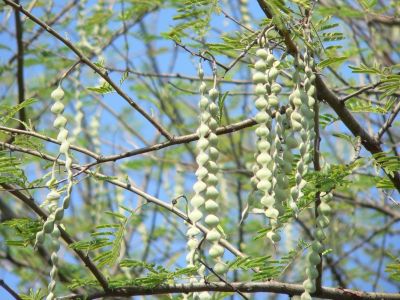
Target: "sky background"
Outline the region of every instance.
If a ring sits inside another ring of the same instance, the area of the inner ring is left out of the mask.
[[[94,104],[96,101],[86,100],[85,112],[87,119],[100,114],[101,127],[100,132],[103,140],[115,141],[114,146],[102,142],[101,149],[105,155],[119,153],[121,148],[139,148],[146,145],[138,139],[121,132],[120,128],[115,126],[115,118],[105,110]],[[157,61],[162,73],[178,73],[192,76],[196,76],[197,59],[180,50],[173,70],[170,69],[170,63],[174,54],[171,50],[174,42],[166,40],[156,40],[155,44],[157,48],[164,47],[169,50],[157,57]],[[175,23],[172,18],[175,14],[174,10],[166,9],[160,14],[150,15],[144,19],[149,31],[156,35],[169,30]],[[146,56],[146,49],[140,39],[130,35],[129,40],[130,47],[129,56],[133,66],[149,65]],[[31,65],[25,69],[26,87],[26,92],[29,96],[29,86],[45,83],[43,65]],[[0,60],[0,64],[5,64],[15,51],[16,47],[14,40],[10,40],[9,32],[0,32]],[[156,105],[144,99],[140,99],[140,94],[129,88],[129,81],[121,86],[132,97],[139,100],[140,104],[147,112],[151,112],[163,123],[163,117]],[[142,134],[151,142],[156,132],[148,125],[146,120],[135,114],[129,121],[132,126],[141,130]],[[157,191],[157,180],[151,180],[148,190],[149,195],[157,195],[161,199],[168,201],[174,193],[173,187],[168,187],[164,185]],[[110,47],[103,53],[105,64],[119,68],[126,67],[114,47]],[[115,111],[120,112],[128,110],[127,104],[117,94],[113,93],[102,97],[103,101],[111,106]],[[60,32],[64,36],[68,36],[72,42],[77,43],[80,38],[75,26],[76,9],[73,9],[70,24]],[[99,79],[86,67],[82,67],[83,78],[81,84],[85,87],[97,86]],[[0,278],[5,280],[13,289],[20,291],[18,287],[19,279],[0,265]],[[222,15],[213,19],[213,25],[217,25],[223,31],[237,30],[236,25],[228,21]],[[52,48],[55,43],[62,45],[47,33],[43,33],[39,39],[31,45],[31,49],[48,43]],[[0,22],[9,24],[10,31],[14,30],[14,18],[8,9],[0,14]],[[46,114],[36,128],[40,132],[45,132],[51,124],[53,116],[50,114]],[[341,74],[347,79],[358,79],[348,67],[352,62],[343,64]],[[130,171],[130,179],[139,186],[143,181],[143,174],[139,171]],[[250,10],[255,19],[260,19],[262,15],[255,1],[251,1]],[[136,205],[138,198],[132,194],[124,193],[125,198],[124,205]],[[27,166],[26,171],[29,181],[38,177],[38,171],[31,166]],[[194,174],[185,177],[185,190],[189,191],[195,179]],[[361,279],[354,282],[356,287],[367,291],[372,290],[370,286],[365,284]],[[396,287],[383,282],[379,289],[388,292],[396,292]],[[155,216],[157,224],[161,227],[170,226],[159,213]],[[75,59],[71,52],[66,51],[59,54],[59,59]],[[120,37],[115,42],[115,48],[124,49],[124,38]],[[10,299],[10,295],[0,288],[0,299]],[[72,119],[76,112],[71,104],[66,111]],[[121,73],[111,72],[111,78],[118,82],[121,77]],[[64,5],[64,1],[55,1],[54,11],[59,11],[60,7]],[[35,16],[43,17],[43,10],[34,8],[32,12]],[[63,260],[73,260],[69,253],[62,249]],[[175,262],[183,267],[185,254],[183,253]],[[181,162],[188,162],[192,159],[187,153],[181,156]],[[398,239],[388,236],[386,243],[398,244]],[[0,85],[0,95],[7,95],[11,91],[6,91],[4,85]],[[335,123],[333,127],[338,130],[348,132],[341,124]],[[197,96],[188,96],[189,101],[196,107]],[[114,22],[110,26],[110,30],[117,30],[122,25]],[[218,33],[210,32],[209,41],[216,40]],[[40,95],[37,101],[48,101],[48,95]],[[45,189],[38,192],[36,198],[45,197]],[[173,250],[178,251],[182,250],[182,244],[174,245]],[[79,210],[79,200],[73,203],[72,208]],[[351,151],[351,147],[339,148],[338,144],[338,151]],[[210,67],[204,63],[206,74],[210,75]],[[222,85],[222,91],[230,89],[232,85]],[[232,117],[242,112],[238,109],[232,112]],[[131,243],[141,243],[138,235]],[[115,165],[121,166],[129,160],[122,160]],[[360,252],[359,260],[369,259]],[[191,90],[197,90],[197,83],[193,82]],[[379,262],[372,261],[367,263],[372,267]],[[328,286],[330,282],[327,275],[324,284]],[[135,75],[130,75],[129,80],[136,80]],[[141,160],[141,155],[129,162]],[[175,146],[174,149],[182,150],[183,146]],[[120,5],[114,5],[115,10],[121,9]],[[376,238],[376,243],[381,244],[381,238]],[[221,57],[221,63],[230,61]],[[226,253],[226,259],[232,259],[231,255]],[[278,299],[287,299],[287,296],[278,296]],[[74,198],[78,198],[77,194],[78,187],[74,193]],[[264,295],[258,295],[256,299],[263,299]],[[162,243],[155,244],[156,247],[163,247]],[[97,1],[89,1],[89,7]],[[16,91],[16,84],[14,83],[11,88]],[[138,25],[132,28],[132,33],[137,29]],[[29,62],[29,53],[25,58]],[[228,97],[227,101],[236,101]],[[371,224],[372,228],[380,224]],[[368,155],[362,150],[361,155]],[[62,29],[56,25],[55,30]],[[346,40],[339,42],[345,45]],[[151,218],[146,225],[150,226]],[[236,76],[244,75],[239,72]],[[56,149],[49,146],[49,150]],[[75,158],[83,159],[79,155]],[[359,218],[365,217],[361,213]],[[169,173],[174,176],[173,170]],[[28,2],[22,1],[23,5]],[[69,125],[72,132],[71,122]],[[397,225],[395,229],[400,229]]]

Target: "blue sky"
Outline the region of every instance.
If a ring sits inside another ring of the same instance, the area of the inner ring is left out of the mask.
[[[134,138],[130,140],[126,139],[126,135],[120,133],[119,127],[115,126],[115,119],[105,111],[93,105],[85,109],[87,113],[93,115],[101,113],[102,128],[108,127],[111,129],[109,133],[105,133],[104,138],[113,141],[117,140],[117,146],[129,148],[145,146],[140,140]],[[174,22],[171,17],[176,13],[172,10],[163,10],[163,12],[157,19],[153,16],[148,16],[145,20],[151,30],[158,33],[167,31]],[[187,75],[195,76],[198,59],[192,57],[183,51],[179,51],[178,59],[173,71]],[[134,37],[130,37],[130,55],[134,66],[142,66],[149,63],[145,58],[146,50],[140,40]],[[134,127],[139,128],[150,144],[155,132],[136,112],[130,120]],[[9,46],[12,50],[0,49],[0,60],[2,64],[6,62],[15,49],[15,43],[9,39],[9,35],[5,32],[0,32],[0,43]],[[122,84],[124,89],[129,95],[138,100],[146,111],[152,112],[163,121],[157,106],[149,102],[138,98],[137,94],[129,88],[128,84]],[[116,94],[104,95],[103,101],[111,106],[118,112],[128,108],[127,104]],[[106,59],[106,64],[121,68],[125,67],[115,49],[108,48],[104,55]],[[173,56],[173,52],[167,52],[157,57],[158,64],[161,68],[161,72],[168,72],[169,64]],[[41,76],[43,69],[42,65],[27,68],[25,75],[28,87],[36,76]],[[18,278],[0,267],[2,277],[9,285],[17,290]],[[87,76],[82,83],[85,87],[97,85],[97,79],[85,66],[82,72]],[[237,30],[236,26],[221,16],[214,20],[215,24],[223,24],[222,31]],[[74,29],[73,21],[62,34],[70,36],[72,41],[76,42],[78,37],[77,33]],[[131,178],[139,187],[143,180],[143,174],[139,172],[130,172]],[[252,12],[255,18],[261,18],[262,15],[254,0],[250,6]],[[102,149],[105,154],[111,154],[120,151],[113,146],[103,144]],[[163,186],[159,192],[160,199],[166,200],[170,198],[169,191]],[[343,64],[342,73],[347,78],[355,77],[350,71],[347,64]],[[155,195],[157,186],[156,180],[152,180],[148,190],[148,194]],[[54,39],[50,37],[48,33],[43,33],[39,41],[43,42],[54,43]],[[194,174],[185,178],[185,187],[189,191],[194,179]],[[137,197],[125,193],[126,203],[130,204],[138,202]],[[157,47],[170,47],[174,42],[165,40],[156,42]],[[115,44],[117,48],[124,49],[124,38],[119,38]],[[166,226],[165,220],[158,213],[157,218],[159,226]],[[9,295],[4,290],[0,288],[0,299],[8,299]],[[111,76],[117,83],[122,75],[118,73],[111,73]],[[48,124],[41,122],[37,129],[45,131]],[[386,285],[381,287],[389,292],[395,291],[393,286]],[[361,281],[356,283],[358,288],[370,289]],[[12,31],[14,22],[13,15],[7,21]],[[61,53],[60,60],[64,55],[70,58],[74,58],[73,53]],[[33,14],[37,16],[43,15],[40,9],[34,9]],[[187,163],[191,159],[189,155],[184,155],[182,161]],[[74,111],[70,105],[66,111],[73,117]],[[194,101],[192,105],[196,106],[196,97],[187,96]],[[210,41],[214,40],[217,33],[211,33]],[[117,29],[121,25],[113,24],[111,30]],[[184,254],[178,261],[181,265],[184,261]],[[206,73],[211,74],[207,64],[205,64]],[[179,250],[183,245],[175,245],[175,250]],[[396,240],[389,237],[389,242],[396,243]],[[47,117],[50,123],[52,115],[48,113]],[[339,129],[344,130],[343,125],[337,125]],[[192,84],[193,90],[197,89],[196,84]],[[6,14],[3,12],[3,20],[6,20]],[[40,42],[35,42],[32,47],[36,46]],[[119,5],[115,5],[115,9],[120,9]],[[73,205],[79,208],[79,202]],[[67,255],[64,259],[73,259]],[[285,295],[278,299],[287,299]],[[228,62],[221,57],[221,62]],[[368,156],[364,149],[362,154]],[[32,172],[31,180],[36,174]],[[162,151],[156,154],[161,157]],[[376,243],[380,243],[380,239],[376,239]],[[0,85],[0,92],[3,93],[2,88]],[[119,166],[125,162],[118,162]],[[371,266],[377,262],[370,262]],[[133,241],[140,243],[139,239]],[[132,74],[130,78],[136,78]],[[15,83],[12,89],[16,89]]]

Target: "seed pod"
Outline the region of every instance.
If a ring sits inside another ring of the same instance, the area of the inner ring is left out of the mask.
[[[257,84],[261,83],[265,83],[265,77],[264,73],[260,72],[256,72],[253,76],[253,82]]]
[[[59,85],[51,94],[51,98],[57,101],[59,101],[63,99],[65,94],[63,90]]]
[[[47,195],[46,199],[49,201],[55,201],[59,200],[61,196],[57,191],[53,190]]]
[[[208,232],[208,233],[206,237],[207,240],[213,242],[218,241],[221,237],[221,235],[215,228]]]
[[[258,60],[255,64],[255,66],[254,64],[256,70],[262,72],[264,72],[265,71],[267,67],[266,63],[262,60]]]
[[[265,49],[258,49],[256,52],[256,56],[262,59],[262,60],[266,60],[268,58],[269,54],[267,50]]]
[[[276,108],[278,107],[279,103],[278,98],[273,94],[271,94],[268,98],[268,102],[271,107]]]
[[[318,253],[312,251],[309,255],[308,259],[310,263],[310,264],[314,266],[320,263],[321,259]]]
[[[305,292],[301,295],[300,300],[312,300],[312,298],[310,294],[306,292]]]
[[[59,114],[63,113],[64,109],[64,104],[63,104],[59,101],[58,101],[54,103],[51,108],[51,112],[55,114]]]
[[[63,116],[62,115],[58,115],[53,124],[54,127],[59,129],[65,127],[66,123],[67,123],[67,119]]]
[[[195,223],[201,219],[203,214],[199,210],[195,210],[191,212],[190,211],[189,216],[190,220],[194,223]]]
[[[189,236],[193,236],[198,235],[201,231],[196,227],[190,227],[187,232],[186,235]]]
[[[307,292],[312,293],[314,293],[316,289],[315,282],[311,280],[307,279],[308,280],[304,281],[303,286]]]
[[[219,218],[216,216],[212,214],[208,214],[205,219],[205,223],[211,227],[216,227],[219,223]]]
[[[45,223],[44,222],[43,231],[47,234],[48,234],[52,232],[54,228],[54,220],[51,220],[49,217]]]
[[[206,210],[210,212],[211,213],[216,213],[218,211],[219,207],[218,203],[214,202],[216,201],[211,200],[207,200],[205,204],[205,206]]]
[[[209,95],[210,97],[213,101],[217,99],[219,94],[218,90],[214,88],[212,88],[211,90],[210,88]]]
[[[221,262],[218,262],[214,267],[213,269],[215,273],[219,274],[217,275],[222,275],[226,273],[228,268],[227,265]]]
[[[279,242],[281,240],[280,236],[276,233],[272,231],[269,231],[267,234],[267,238],[273,242],[274,243]]]
[[[222,247],[218,245],[214,245],[210,248],[209,252],[210,256],[215,259],[216,258],[217,258],[223,255],[224,251],[223,247]]]

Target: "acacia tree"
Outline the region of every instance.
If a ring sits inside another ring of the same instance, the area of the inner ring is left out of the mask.
[[[248,299],[296,299],[399,299],[400,266],[398,236],[400,176],[398,114],[400,109],[399,92],[400,7],[396,1],[277,0],[269,1],[222,0],[148,1],[132,0],[110,1],[31,1],[3,0],[1,4],[1,102],[0,133],[1,291],[2,299],[113,299],[147,295],[158,298],[209,299],[239,298]]]

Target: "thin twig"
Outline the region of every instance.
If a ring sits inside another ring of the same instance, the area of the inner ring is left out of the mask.
[[[196,56],[201,58],[212,63],[213,61],[214,60],[207,57],[200,53],[196,53],[190,49],[185,45],[184,45],[177,41],[174,41],[176,45],[180,47],[192,55],[192,56]],[[228,70],[228,66],[227,68],[225,65],[220,63],[216,61],[216,64],[221,67],[225,70]]]
[[[14,297],[14,299],[18,300],[22,300],[22,299],[11,287],[7,285],[5,281],[2,279],[0,279],[0,286],[4,288],[8,293]]]
[[[15,191],[11,185],[4,183],[0,185],[7,190],[15,197],[20,200],[28,206],[39,216],[44,220],[46,220],[48,216],[35,202],[34,199],[26,195],[20,191]],[[77,255],[84,263],[98,281],[101,286],[103,287],[104,291],[109,291],[107,279],[104,276],[87,255],[83,251],[76,249],[72,249]],[[58,225],[58,230],[59,228],[61,234],[61,238],[69,245],[75,242],[69,234],[65,231],[61,225]]]
[[[65,38],[51,27],[30,13],[17,3],[13,1],[9,0],[2,0],[7,4],[13,7],[27,16],[31,20],[43,28],[59,40],[80,58],[80,61],[87,65],[89,67],[105,80],[117,93],[146,119],[164,136],[169,140],[173,140],[173,136],[160,124],[145,111],[119,87],[119,85],[112,81],[107,72],[105,72],[99,67],[93,63],[76,47],[70,41]]]
[[[222,13],[223,13],[225,17],[229,19],[235,23],[239,26],[250,32],[255,33],[255,31],[243,24],[231,16],[222,9],[220,9]]]
[[[18,95],[18,104],[21,105],[25,100],[25,96],[24,73],[24,56],[23,33],[23,26],[21,20],[20,12],[15,8],[15,24],[16,30],[17,52],[17,73]],[[19,128],[24,128],[23,124],[27,121],[26,118],[26,111],[23,106],[19,111],[19,120],[22,121],[19,125]],[[19,0],[15,2],[19,4]]]
[[[400,101],[398,101],[391,114],[377,134],[377,138],[380,140],[385,132],[392,126],[392,124],[396,118],[400,110]]]
[[[383,82],[380,81],[374,84],[369,85],[359,89],[359,90],[351,94],[344,97],[339,100],[340,102],[344,103],[348,100],[352,98],[369,90],[374,89],[383,83]]]
[[[222,282],[223,282],[227,285],[231,287],[233,291],[240,295],[243,299],[250,300],[244,294],[233,286],[228,282],[221,276],[214,271],[213,268],[212,268],[205,263],[205,262],[200,259],[199,258],[199,262],[202,264]],[[203,241],[205,239],[204,237]]]
[[[94,172],[89,170],[89,165],[82,166],[78,164],[72,164],[72,168],[80,171],[77,173],[85,173],[120,187],[136,194],[150,202],[164,208],[178,216],[186,222],[192,224],[191,220],[187,216],[187,214],[176,208],[172,203],[168,203],[148,194],[128,183],[115,179],[109,177],[99,172]],[[0,146],[4,147],[10,150],[29,154],[50,161],[55,162],[59,165],[65,165],[65,161],[60,160],[55,157],[42,153],[38,151],[24,148],[16,145],[0,142]],[[245,257],[245,255],[225,239],[221,239],[219,242],[221,246],[225,247],[229,251],[236,256]],[[198,227],[205,235],[210,231],[207,228],[197,222],[194,226]],[[5,184],[1,185],[6,189],[11,190],[11,193],[22,193],[18,191],[13,191],[13,187]],[[40,216],[46,216],[43,211],[40,210]]]

